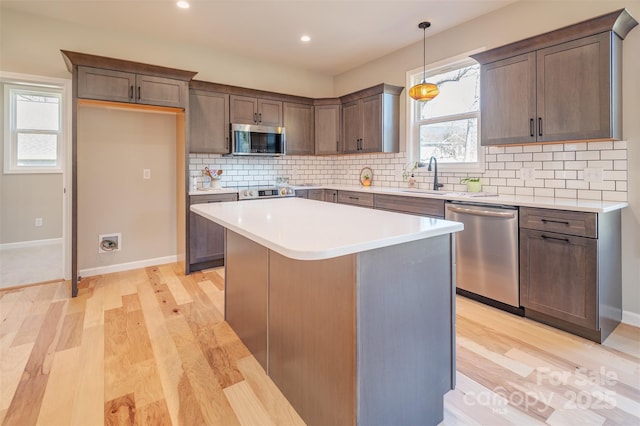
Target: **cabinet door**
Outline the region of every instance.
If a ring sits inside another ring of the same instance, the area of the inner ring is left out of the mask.
[[[611,32],[597,35],[562,44],[541,50],[537,52],[537,108],[539,120],[538,141],[552,141],[608,138],[613,137],[611,130],[611,71],[610,66],[611,44]]]
[[[284,104],[284,120],[286,147],[286,153],[293,155],[314,155],[314,111],[312,105],[297,104],[288,102]]]
[[[526,54],[498,61],[482,66],[481,71],[481,145],[518,144],[536,141],[536,128],[537,124],[536,107],[536,82],[535,53]]]
[[[521,305],[532,310],[591,329],[597,328],[597,269],[597,240],[589,238],[525,229],[520,229],[520,299]]]
[[[383,130],[382,114],[383,94],[367,97],[361,100],[363,130],[362,131],[362,138],[360,152],[382,152],[383,148],[382,144]]]
[[[341,152],[340,141],[340,105],[317,105],[315,108],[315,154],[320,155],[337,154]]]
[[[224,258],[224,228],[216,223],[190,211],[190,230],[189,234],[190,238],[190,253],[189,258],[190,264],[196,264],[202,262],[206,262],[214,260],[219,260]]]
[[[257,99],[257,107],[258,113],[257,118],[258,124],[266,126],[279,127],[283,126],[283,103],[280,101],[276,101],[264,99]]]
[[[308,193],[308,199],[316,200],[320,201],[324,201],[324,190],[322,189],[310,189]]]
[[[362,137],[362,119],[361,104],[359,100],[346,103],[342,106],[342,123],[344,151],[346,153],[354,153],[359,152],[360,140]]]
[[[187,104],[188,86],[187,82],[178,80],[153,76],[142,75],[138,74],[136,77],[136,103],[149,105],[153,105],[173,107],[185,107]]]
[[[324,192],[324,201],[329,202],[337,203],[338,199],[338,191],[336,190],[325,189]]]
[[[256,98],[232,95],[230,97],[230,122],[236,124],[257,124],[258,102]]]
[[[80,98],[132,103],[134,100],[135,74],[130,73],[80,66],[78,68],[78,97]]]
[[[296,190],[295,192],[295,196],[298,198],[308,198],[308,190]]]
[[[189,125],[190,123],[189,149],[191,153],[204,153],[225,154],[230,152],[229,141],[229,95],[220,93],[201,91],[191,91],[190,98]]]

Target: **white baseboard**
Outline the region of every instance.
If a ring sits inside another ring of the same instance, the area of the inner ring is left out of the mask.
[[[158,265],[177,262],[178,258],[175,254],[174,256],[169,256],[138,261],[111,265],[79,270],[79,276],[84,277],[88,277],[92,276],[124,271]]]
[[[622,314],[622,321],[623,323],[637,327],[640,327],[640,314],[639,314],[632,312],[627,311],[623,311]]]
[[[62,245],[63,239],[61,238],[55,238],[53,239],[37,240],[17,242],[11,243],[0,244],[0,250],[16,249],[23,248],[35,247],[51,245],[59,244]]]

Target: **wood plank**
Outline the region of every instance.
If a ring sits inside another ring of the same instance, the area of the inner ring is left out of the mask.
[[[64,350],[57,351],[51,367],[51,371],[37,421],[38,425],[66,425],[71,424],[71,417],[74,393],[78,378],[77,367],[80,356],[80,348],[79,346]]]
[[[84,312],[75,312],[65,315],[60,338],[57,346],[56,351],[63,351],[71,348],[78,347],[81,343],[83,330],[84,316]]]
[[[78,382],[76,387],[72,406],[71,419],[71,424],[104,424],[104,383],[105,379],[104,364],[105,355],[104,330],[104,323],[90,327],[86,327],[86,320],[80,351],[79,361],[77,365],[78,377]],[[93,295],[101,298],[94,308],[100,313],[99,317],[103,319],[102,310],[102,302],[100,292],[96,291]],[[90,298],[87,303],[87,310],[92,306]]]
[[[180,305],[192,302],[193,300],[190,294],[184,287],[180,281],[176,276],[177,275],[173,268],[175,268],[174,264],[166,264],[158,267],[161,274],[167,286],[171,292],[176,303],[176,304]]]
[[[18,387],[30,354],[32,353],[34,344],[32,343],[14,347],[9,347],[9,343],[4,342],[14,339],[15,333],[5,335],[5,338],[0,337],[0,343],[2,347],[0,351],[0,410],[4,410],[8,409]]]
[[[224,389],[224,393],[228,400],[241,425],[245,426],[260,425],[267,426],[276,424],[271,420],[264,407],[253,391],[250,385],[244,380]]]
[[[171,420],[165,400],[155,401],[147,405],[137,407],[136,418],[136,424],[140,426],[155,425],[167,425],[171,424]],[[187,424],[198,424],[196,423],[184,423]]]
[[[41,329],[35,342],[21,378],[4,420],[5,424],[34,424],[37,420],[39,410],[45,391],[58,339],[60,334],[62,313],[66,302],[58,301],[50,305]]]
[[[104,311],[117,308],[122,307],[122,302],[120,284],[120,280],[119,273],[107,274],[109,275],[104,276]]]
[[[190,383],[185,375],[181,359],[171,335],[166,325],[163,313],[156,299],[150,283],[139,283],[137,287],[146,325],[149,332],[151,343],[155,357],[169,415],[172,424],[204,424],[204,419]]]
[[[104,407],[104,424],[109,426],[114,425],[132,425],[136,424],[135,414],[136,410],[135,399],[133,394],[128,394],[121,397],[105,402]]]
[[[273,422],[278,425],[303,425],[305,424],[293,407],[289,403],[284,396],[273,382],[267,375],[255,358],[249,355],[238,360],[238,366],[245,379],[269,415]]]

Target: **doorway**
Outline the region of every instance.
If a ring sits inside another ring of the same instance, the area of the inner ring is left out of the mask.
[[[70,240],[67,232],[70,228],[70,185],[67,167],[70,163],[71,85],[71,80],[0,72],[1,119],[3,123],[2,144],[0,151],[0,250],[0,289],[70,279]]]

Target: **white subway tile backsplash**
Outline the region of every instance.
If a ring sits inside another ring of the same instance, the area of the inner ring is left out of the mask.
[[[602,193],[601,191],[591,190],[578,190],[578,198],[584,199],[597,200],[601,200],[602,198]]]
[[[480,177],[483,191],[528,196],[599,199],[614,201],[626,201],[628,188],[627,179],[627,141],[599,142],[497,147],[485,147],[485,171],[469,173],[441,170],[440,182],[444,183],[446,191],[464,191],[467,187],[459,182],[461,177]],[[202,180],[202,169],[206,166],[224,171],[222,178],[223,186],[252,185],[266,185],[275,183],[276,176],[289,176],[291,184],[312,183],[357,185],[360,171],[363,167],[371,167],[374,171],[374,185],[389,187],[406,187],[407,183],[402,178],[403,171],[409,169],[411,165],[405,153],[391,154],[347,155],[322,157],[288,156],[280,158],[262,158],[252,157],[242,158],[205,154],[190,154],[189,175]],[[434,175],[423,167],[413,171],[421,188],[431,188]],[[603,169],[603,182],[585,182],[583,170],[588,167]],[[535,179],[520,179],[520,171],[523,167],[535,169]]]
[[[600,160],[600,152],[602,151],[579,151],[574,154],[576,154],[575,159],[578,160]]]
[[[617,150],[609,150],[599,151],[601,152],[600,157],[601,160],[626,160],[627,158],[627,150],[621,149]]]
[[[554,189],[550,188],[534,188],[534,196],[539,197],[554,197]]]
[[[613,149],[613,142],[608,141],[610,142],[590,142],[589,141],[587,150],[609,150]]]

